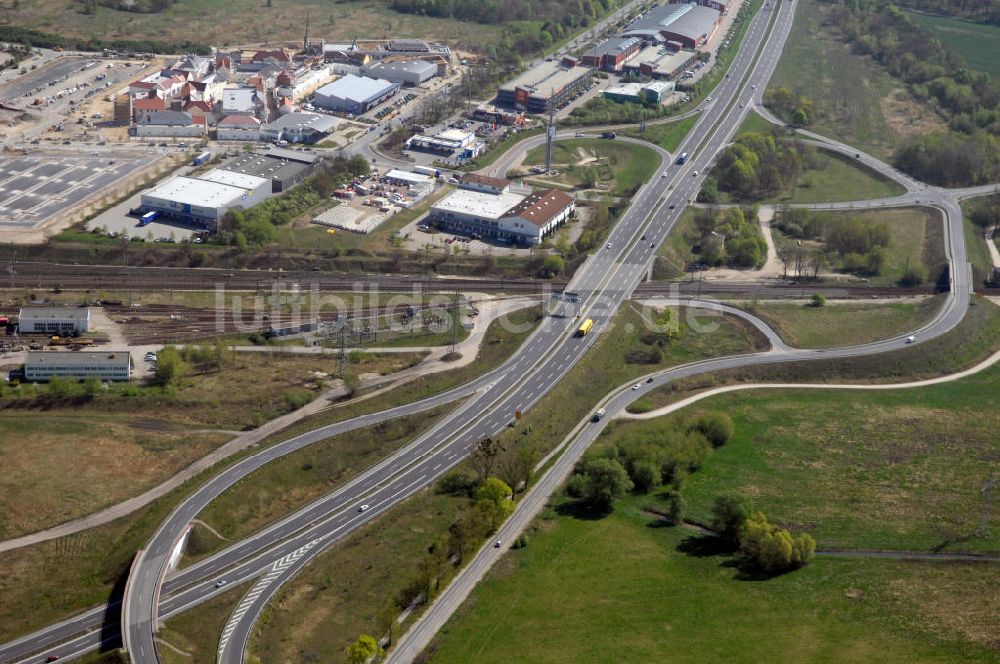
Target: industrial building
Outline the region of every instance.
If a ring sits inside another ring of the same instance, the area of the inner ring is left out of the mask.
[[[314,113],[296,112],[291,112],[281,116],[276,121],[260,126],[260,140],[277,142],[283,140],[293,143],[313,144],[323,139],[335,130],[340,122],[337,118]]]
[[[721,13],[715,9],[695,4],[665,4],[654,8],[628,26],[622,36],[639,38],[648,43],[663,43],[674,40],[687,49],[697,49],[709,41],[720,23]]]
[[[561,191],[553,189],[531,193],[517,205],[506,212],[500,221],[500,233],[507,233],[516,243],[527,244],[538,244],[571,217],[575,209],[575,198]]]
[[[547,190],[533,193],[527,196],[511,192],[506,185],[496,193],[462,187],[434,204],[430,210],[429,220],[441,229],[495,242],[528,245],[538,244],[571,216],[575,207],[575,200],[566,193],[555,190]]]
[[[434,63],[423,60],[408,60],[410,61],[380,62],[364,67],[363,71],[367,76],[378,79],[382,79],[403,85],[416,86],[421,84],[438,75],[438,68]]]
[[[416,135],[408,139],[405,145],[407,150],[423,151],[445,156],[451,156],[457,152],[461,158],[473,158],[482,152],[485,146],[481,141],[477,141],[475,133],[452,128],[433,135],[424,134]]]
[[[617,102],[662,103],[667,95],[674,90],[675,85],[674,81],[654,81],[649,83],[626,83],[611,87],[602,92],[605,98]]]
[[[34,333],[57,335],[85,334],[89,332],[90,316],[90,308],[46,307],[24,307],[20,309],[18,326],[19,332],[23,334]]]
[[[697,59],[697,54],[691,51],[680,50],[680,44],[675,42],[668,42],[664,44],[653,44],[644,48],[632,59],[623,66],[623,72],[627,74],[631,73],[656,79],[674,79],[692,66]]]
[[[382,79],[355,76],[349,74],[317,90],[313,99],[313,105],[332,111],[360,115],[394,95],[400,90],[401,84]]]
[[[44,351],[28,351],[25,363],[25,379],[30,382],[46,382],[55,377],[82,380],[94,378],[104,381],[127,381],[131,378],[132,365],[131,356],[128,351],[86,351],[66,352]]]
[[[558,106],[587,84],[591,77],[591,69],[583,66],[564,67],[559,61],[544,61],[500,87],[497,99],[499,105],[511,108],[524,109],[532,113],[546,113],[551,105]]]
[[[267,150],[244,154],[225,164],[227,170],[269,179],[271,183],[271,192],[275,194],[285,191],[300,182],[312,173],[319,158],[315,152],[293,150],[275,147],[271,147]]]
[[[582,61],[584,65],[611,72],[621,71],[624,63],[637,54],[642,46],[642,40],[634,37],[613,37],[593,47],[583,54]]]
[[[141,197],[141,206],[144,212],[156,211],[165,217],[211,230],[215,229],[226,212],[235,208],[248,209],[268,198],[270,194],[270,183],[268,179],[222,169],[215,169],[200,177],[176,176],[143,193]]]

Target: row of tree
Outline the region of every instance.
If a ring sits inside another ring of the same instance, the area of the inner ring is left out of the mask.
[[[470,21],[486,24],[506,26],[492,55],[506,62],[519,62],[522,57],[537,53],[575,32],[590,25],[597,19],[621,4],[619,0],[391,0],[388,5],[398,12]]]
[[[967,18],[979,22],[1000,25],[1000,0],[896,0],[896,5],[929,12]]]
[[[744,563],[766,573],[771,574],[798,568],[808,563],[815,555],[816,543],[809,534],[794,535],[788,530],[769,523],[765,515],[761,511],[752,512],[746,501],[739,495],[725,494],[716,497],[712,510],[712,531],[729,545],[737,548]]]
[[[801,249],[799,245],[783,247],[778,256],[784,262],[786,277],[790,268],[795,275],[817,277],[820,269],[829,266],[845,272],[870,275],[878,275],[884,267],[891,238],[891,234],[887,223],[858,218],[845,218],[799,208],[779,211],[774,225],[785,234],[798,240],[804,239],[821,242],[822,246],[810,251]],[[923,268],[914,260],[913,271],[907,278],[915,281],[914,285],[927,277],[925,272],[921,277],[918,270]]]
[[[623,435],[615,444],[606,446],[596,453],[585,456],[577,465],[565,488],[565,495],[590,509],[603,512],[611,511],[615,501],[630,492],[647,493],[667,484],[676,492],[690,473],[698,469],[713,449],[729,442],[734,432],[732,420],[722,412],[700,413],[663,428],[642,428]]]
[[[743,132],[720,155],[712,182],[706,182],[699,199],[705,202],[716,202],[719,190],[728,192],[737,200],[757,200],[773,196],[794,183],[803,172],[813,166],[815,159],[815,150],[810,146],[772,131],[768,132]]]
[[[788,87],[780,86],[778,87],[768,88],[765,92],[763,100],[766,106],[787,123],[796,127],[804,127],[810,125],[816,114],[814,102],[809,98],[798,94]]]
[[[860,54],[868,55],[885,67],[890,74],[904,82],[915,97],[932,102],[950,121],[951,128],[967,137],[957,140],[946,132],[933,132],[919,136],[897,155],[896,163],[898,167],[923,180],[945,186],[979,183],[994,180],[1000,175],[1000,83],[987,73],[970,69],[962,57],[928,32],[918,27],[912,18],[894,4],[867,0],[824,0],[833,4],[829,19]]]

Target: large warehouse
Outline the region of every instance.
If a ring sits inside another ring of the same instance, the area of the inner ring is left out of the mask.
[[[46,382],[55,377],[81,380],[95,378],[105,381],[128,381],[131,376],[132,365],[131,356],[128,351],[80,351],[76,352],[28,351],[25,363],[25,379],[30,382]]]
[[[260,127],[260,140],[277,142],[283,140],[293,143],[313,144],[323,139],[335,130],[339,124],[340,120],[334,117],[314,113],[296,112],[291,112],[281,116],[277,119]]]
[[[265,178],[224,169],[215,169],[199,177],[176,176],[143,193],[141,199],[142,211],[156,211],[168,218],[211,230],[215,229],[219,221],[228,210],[235,208],[248,209],[268,198],[271,192],[271,181]]]
[[[500,87],[497,99],[498,105],[526,110],[533,113],[544,113],[548,111],[550,103],[557,106],[562,103],[588,83],[591,77],[591,69],[583,66],[563,67],[559,61],[544,61]]]
[[[491,241],[527,245],[538,244],[569,218],[575,207],[575,200],[566,193],[555,190],[538,191],[527,196],[511,192],[505,187],[497,194],[462,187],[433,205],[429,217],[434,224],[442,229]]]
[[[639,38],[649,43],[662,43],[675,40],[687,49],[696,49],[707,43],[718,27],[721,17],[720,12],[711,8],[694,4],[664,4],[653,9],[627,27],[622,36]]]
[[[401,84],[382,79],[376,79],[349,74],[317,90],[312,103],[318,107],[333,111],[358,115],[362,114],[395,94],[400,89]]]
[[[20,333],[39,333],[61,335],[66,335],[75,333],[84,334],[89,331],[90,315],[90,310],[86,308],[52,307],[24,307],[20,309],[18,321],[18,329]]]
[[[374,78],[387,80],[396,83],[413,86],[419,85],[438,75],[438,68],[434,63],[422,60],[410,60],[389,63],[381,62],[365,67],[363,72],[367,75]]]

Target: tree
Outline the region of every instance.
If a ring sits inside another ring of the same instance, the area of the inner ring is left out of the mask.
[[[726,413],[715,411],[698,416],[691,428],[703,435],[713,447],[721,447],[729,442],[734,432],[734,426],[731,418]]]
[[[730,543],[735,544],[739,542],[740,533],[744,523],[750,514],[748,506],[742,497],[734,494],[724,494],[716,497],[712,509],[712,529],[723,539]]]
[[[672,491],[667,492],[666,497],[668,501],[668,511],[667,516],[675,525],[683,523],[683,515],[686,507],[685,502],[681,494],[677,491]]]
[[[642,493],[647,493],[659,486],[661,479],[660,465],[657,462],[647,459],[637,461],[633,464],[629,475],[634,485],[635,491]]]
[[[505,448],[500,441],[491,437],[486,437],[479,442],[476,448],[470,456],[469,459],[470,464],[479,477],[483,480],[493,475],[497,464],[497,460],[500,453]]]
[[[631,491],[634,485],[625,469],[620,462],[614,459],[602,458],[589,458],[582,461],[578,466],[578,472],[586,479],[583,489],[585,502],[593,508],[608,511],[612,508],[614,500],[623,497],[627,492]]]
[[[490,531],[495,531],[503,521],[510,515],[514,507],[511,488],[503,481],[495,477],[489,477],[479,485],[475,492],[475,496],[477,508],[486,516]]]
[[[792,125],[799,127],[803,127],[809,124],[809,117],[806,111],[802,107],[795,109],[792,115]]]
[[[350,664],[364,664],[382,652],[375,638],[368,635],[360,635],[356,641],[347,647],[345,651]]]
[[[176,347],[172,346],[166,346],[157,354],[157,368],[154,376],[157,383],[164,387],[173,387],[179,384],[189,372],[189,366],[182,358]]]
[[[565,259],[561,256],[556,254],[552,254],[545,257],[542,264],[541,275],[546,278],[551,278],[561,273],[565,268]]]
[[[824,295],[820,293],[816,293],[812,295],[810,302],[811,306],[819,308],[825,306],[826,302],[826,299]]]
[[[764,514],[757,511],[746,520],[740,535],[740,552],[746,560],[764,572],[777,572],[800,567],[808,563],[815,554],[815,541],[807,533],[794,538],[788,530],[769,524]]]

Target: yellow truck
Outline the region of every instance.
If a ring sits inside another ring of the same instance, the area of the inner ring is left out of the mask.
[[[577,336],[583,337],[592,329],[593,325],[593,320],[588,318],[579,327],[576,332]]]

